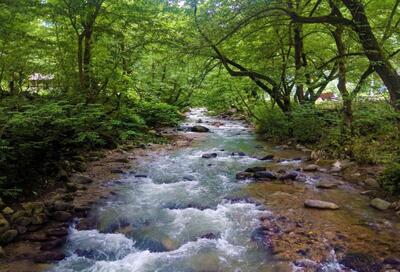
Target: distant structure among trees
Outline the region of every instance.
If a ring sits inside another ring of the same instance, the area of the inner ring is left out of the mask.
[[[29,84],[28,89],[33,92],[38,92],[42,89],[46,90],[52,87],[52,83],[54,79],[54,76],[50,74],[49,75],[45,75],[40,73],[35,73],[29,76]]]

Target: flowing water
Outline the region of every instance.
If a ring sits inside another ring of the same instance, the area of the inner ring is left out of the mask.
[[[189,271],[275,271],[275,263],[270,259],[261,245],[252,239],[252,233],[260,225],[259,218],[269,212],[259,205],[236,197],[245,184],[235,181],[235,173],[249,166],[260,164],[256,156],[264,152],[250,130],[241,122],[223,120],[223,125],[213,126],[213,122],[220,121],[206,116],[203,110],[193,110],[188,117],[188,125],[194,125],[200,118],[210,130],[205,140],[191,147],[178,150],[172,154],[162,154],[138,166],[135,173],[122,177],[122,182],[117,188],[118,196],[91,211],[99,222],[97,229],[81,231],[72,228],[66,246],[67,258],[59,263],[52,271]],[[207,159],[202,158],[202,153],[218,153],[218,158]],[[247,153],[238,155],[233,151]]]
[[[117,193],[115,197],[93,208],[90,215],[98,222],[96,230],[77,230],[72,226],[65,249],[67,257],[50,270],[56,272],[116,272],[151,271],[168,272],[225,271],[229,272],[276,271],[305,271],[289,262],[278,261],[269,254],[257,230],[260,226],[260,218],[271,216],[283,218],[287,215],[298,222],[302,222],[293,237],[289,235],[283,253],[293,252],[296,256],[288,259],[304,258],[300,253],[311,248],[311,254],[318,257],[320,249],[327,250],[329,256],[317,270],[328,272],[350,271],[337,263],[334,247],[326,242],[325,236],[335,234],[341,244],[345,238],[349,250],[366,251],[380,257],[400,252],[397,236],[400,230],[400,220],[392,220],[389,213],[383,213],[370,208],[368,197],[360,195],[359,190],[335,177],[321,172],[310,175],[302,182],[293,183],[275,182],[249,183],[235,180],[235,174],[249,167],[268,164],[270,168],[283,168],[294,169],[302,165],[301,157],[305,154],[299,151],[274,149],[257,140],[252,131],[241,122],[215,119],[206,115],[204,110],[198,109],[189,113],[186,126],[193,126],[200,119],[212,132],[204,134],[205,138],[192,146],[167,153],[161,153],[140,162],[136,167],[135,172],[121,176],[120,183],[112,183]],[[342,207],[339,211],[317,211],[303,208],[304,198],[334,201]],[[317,181],[333,179],[341,184],[338,189],[322,190],[315,187]],[[293,159],[276,162],[259,161],[258,157],[272,153],[280,157]],[[218,153],[216,158],[206,159],[201,156],[207,153]],[[320,239],[307,239],[309,233],[317,234]],[[257,197],[255,202],[249,195]]]

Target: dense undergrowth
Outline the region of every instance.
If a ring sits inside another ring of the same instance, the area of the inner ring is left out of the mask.
[[[0,197],[13,198],[25,193],[30,193],[36,190],[49,185],[48,177],[56,177],[61,169],[66,170],[78,169],[83,166],[79,159],[81,154],[101,148],[114,148],[123,143],[130,142],[134,144],[162,140],[152,132],[153,128],[177,125],[181,117],[177,108],[160,102],[134,102],[119,103],[118,107],[110,103],[87,104],[82,102],[74,102],[58,97],[38,97],[33,100],[29,100],[22,97],[10,97],[0,100]]]
[[[354,117],[352,125],[352,132],[344,133],[343,119],[340,105],[332,104],[325,104],[310,106],[298,106],[294,108],[290,116],[275,108],[258,107],[255,113],[258,117],[254,119],[258,133],[271,140],[280,141],[293,141],[310,146],[314,149],[322,150],[327,155],[334,158],[345,158],[353,160],[360,164],[376,164],[387,165],[379,179],[381,186],[387,191],[394,194],[400,194],[400,169],[399,158],[400,150],[399,133],[397,123],[398,115],[389,104],[381,101],[361,101],[354,104]]]

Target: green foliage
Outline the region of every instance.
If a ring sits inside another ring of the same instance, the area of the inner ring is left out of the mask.
[[[400,195],[400,163],[396,162],[398,163],[392,163],[387,166],[381,174],[378,180],[381,185],[384,189],[392,194],[396,195]]]
[[[180,115],[176,107],[161,103],[142,103],[135,106],[122,105],[117,109],[108,104],[88,104],[82,103],[74,104],[54,98],[42,98],[32,101],[20,99],[16,102],[15,98],[0,100],[0,120],[3,121],[0,130],[0,171],[6,178],[0,185],[2,195],[14,196],[20,193],[19,189],[29,185],[40,177],[54,175],[58,169],[60,163],[85,150],[114,147],[118,144],[128,140],[139,141],[152,138],[146,137],[146,131],[155,126],[166,126],[176,125],[180,119]]]
[[[143,118],[148,126],[155,127],[175,126],[178,124],[182,117],[177,107],[161,102],[157,102],[143,102],[139,103],[138,108],[139,113]]]
[[[316,143],[320,141],[322,137],[326,135],[327,129],[330,127],[334,127],[339,121],[338,117],[334,111],[322,109],[310,106],[296,106],[290,114],[284,114],[278,108],[263,107],[259,108],[256,113],[259,120],[256,120],[256,125],[259,132],[270,138],[283,140],[282,139],[294,138],[297,142],[304,143]]]
[[[264,135],[268,138],[277,139],[281,140],[286,139],[290,137],[290,125],[288,117],[282,112],[279,109],[267,107],[261,107],[256,108],[255,115],[259,118],[256,121],[255,119],[257,132]]]
[[[361,101],[355,104],[354,120],[353,125],[355,134],[363,136],[374,134],[379,134],[392,133],[394,127],[393,125],[396,121],[398,115],[391,106],[391,105],[384,101],[369,102],[367,101]]]

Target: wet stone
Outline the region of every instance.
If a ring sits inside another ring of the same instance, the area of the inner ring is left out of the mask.
[[[217,153],[206,153],[208,154],[204,154],[203,153],[202,158],[210,159],[211,158],[216,158],[218,156]]]
[[[246,169],[244,172],[252,173],[264,171],[266,170],[266,167],[258,166],[254,167],[251,167]]]
[[[72,177],[71,175],[70,182],[82,184],[89,184],[93,182],[93,179],[90,178],[86,176],[82,175],[73,175]]]
[[[334,203],[325,201],[317,200],[313,200],[309,199],[304,201],[304,206],[308,208],[322,209],[335,210],[339,209],[339,206]]]
[[[190,128],[192,129],[189,129],[193,132],[197,132],[202,133],[209,132],[209,128],[205,127],[206,126],[197,125]]]
[[[382,211],[386,210],[390,207],[391,203],[388,202],[379,198],[374,198],[376,199],[373,199],[370,203],[371,206],[377,209]]]
[[[260,160],[264,161],[268,160],[272,160],[274,157],[274,155],[270,154],[271,155],[267,155],[259,159]]]

